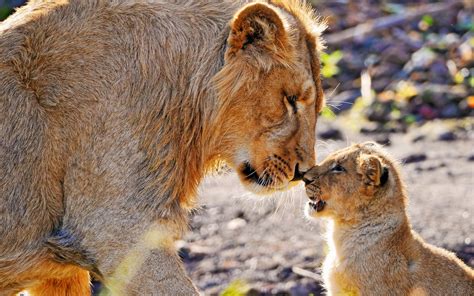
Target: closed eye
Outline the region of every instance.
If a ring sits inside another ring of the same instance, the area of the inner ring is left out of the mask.
[[[288,95],[290,96],[285,96],[287,101],[288,101],[288,102],[292,107],[294,111],[294,113],[297,113],[297,107],[296,103],[298,99],[299,98],[295,95]]]
[[[346,170],[343,166],[339,164],[335,164],[330,170],[330,172],[335,173],[341,173],[346,172]]]

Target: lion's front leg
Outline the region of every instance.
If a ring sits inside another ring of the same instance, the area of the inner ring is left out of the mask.
[[[188,276],[187,276],[180,260],[174,251],[163,249],[150,250],[146,255],[140,255],[131,257],[125,259],[126,263],[122,262],[112,276],[108,277],[104,281],[107,290],[106,294],[115,295],[200,295]]]
[[[168,225],[160,224],[156,224],[146,229],[135,243],[129,244],[126,248],[114,249],[110,249],[108,253],[102,255],[105,260],[100,260],[104,265],[98,267],[103,277],[104,290],[104,294],[117,295],[199,295],[198,291],[189,278],[186,273],[182,263],[176,252],[174,245],[174,231],[169,229]]]

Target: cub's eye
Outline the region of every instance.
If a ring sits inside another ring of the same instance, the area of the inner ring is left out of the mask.
[[[286,98],[289,103],[292,107],[294,111],[295,114],[297,111],[297,107],[296,103],[298,99],[298,96],[294,95],[288,95],[290,96],[286,96]]]
[[[345,168],[339,164],[335,164],[331,169],[330,171],[334,173],[339,173],[346,172]]]

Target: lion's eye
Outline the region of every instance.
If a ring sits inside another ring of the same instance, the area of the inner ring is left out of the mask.
[[[336,173],[341,173],[346,171],[344,167],[339,164],[335,164],[331,169],[331,172]]]
[[[297,107],[296,103],[298,99],[298,96],[294,95],[288,95],[290,96],[286,96],[286,98],[289,103],[292,107],[294,111],[295,114],[297,111]]]
[[[295,95],[290,95],[292,96],[287,96],[287,100],[291,103],[295,103],[297,101],[298,97]]]

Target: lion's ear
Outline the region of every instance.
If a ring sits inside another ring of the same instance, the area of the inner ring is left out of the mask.
[[[231,23],[231,31],[228,40],[230,53],[235,53],[241,50],[245,51],[256,50],[260,52],[264,49],[270,51],[280,50],[284,49],[287,43],[287,34],[284,25],[284,21],[275,9],[268,5],[263,3],[253,3],[245,6],[239,11],[235,15]]]
[[[365,194],[370,196],[374,194],[377,188],[384,185],[387,181],[388,177],[388,169],[383,167],[380,158],[376,156],[363,154],[359,157],[358,162],[358,173],[362,175],[362,179],[363,183],[361,189]]]

